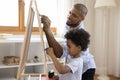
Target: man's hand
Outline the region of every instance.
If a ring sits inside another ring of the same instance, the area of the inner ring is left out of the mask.
[[[59,58],[59,56],[60,58],[63,53],[63,49],[62,46],[58,43],[54,37],[54,36],[50,28],[51,21],[50,20],[47,16],[43,15],[39,15],[41,16],[41,21],[43,24],[43,30],[45,33],[49,46],[50,47],[54,48],[53,49],[54,54],[53,52],[54,56],[53,54],[52,57],[55,56]]]
[[[41,21],[43,24],[43,30],[45,31],[49,29],[50,29],[51,21],[47,16],[43,15],[41,15]]]

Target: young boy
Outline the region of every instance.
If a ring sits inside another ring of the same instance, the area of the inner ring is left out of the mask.
[[[82,75],[83,63],[83,59],[81,57],[81,52],[86,50],[88,47],[89,41],[90,43],[89,37],[90,37],[89,33],[82,29],[73,29],[69,31],[65,34],[65,38],[67,39],[67,47],[66,51],[67,55],[66,57],[66,61],[65,65],[61,64],[57,59],[54,53],[53,48],[48,48],[46,51],[47,53],[51,58],[53,62],[56,69],[61,75],[59,78],[59,80],[82,80]]]

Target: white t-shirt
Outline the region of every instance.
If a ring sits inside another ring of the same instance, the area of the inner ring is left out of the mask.
[[[59,80],[81,80],[82,78],[82,73],[83,63],[83,59],[80,57],[76,58],[72,58],[68,53],[67,51],[66,55],[67,53],[66,61],[65,65],[69,66],[71,68],[71,72],[63,74],[61,74]]]
[[[90,54],[89,49],[88,47],[86,51],[82,51],[83,65],[83,72],[82,70],[83,73],[87,71],[88,69],[92,68],[96,68],[96,67],[93,55]],[[63,50],[63,55],[60,57],[65,57],[67,54],[66,55],[67,47],[65,43]],[[82,22],[80,25],[75,28],[81,29],[85,29],[84,26],[84,24]],[[66,26],[66,28],[64,32],[65,33],[71,28],[68,26]]]

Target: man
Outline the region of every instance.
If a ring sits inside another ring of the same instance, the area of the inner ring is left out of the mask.
[[[66,30],[65,32],[69,31],[69,30],[74,28],[79,29],[83,28],[84,30],[84,27],[82,23],[82,22],[85,18],[86,15],[88,11],[85,5],[81,4],[75,4],[69,13],[67,19],[66,26]],[[56,57],[60,58],[61,57],[66,56],[66,54],[65,50],[55,39],[50,29],[50,24],[51,22],[47,16],[44,16],[42,17],[43,29],[46,35],[48,42],[49,46],[52,47],[56,56]],[[87,51],[82,51],[83,65],[83,69],[82,73],[83,72],[82,76],[82,80],[94,80],[95,69],[96,67],[93,56],[89,53],[89,49],[85,50]]]

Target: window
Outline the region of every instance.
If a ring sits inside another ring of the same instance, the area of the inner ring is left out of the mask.
[[[52,4],[50,4],[51,2],[51,0],[36,0],[39,13],[42,15],[45,15],[49,17],[52,21],[51,27],[52,26],[56,26],[57,24],[56,25],[57,21],[56,23],[57,15],[57,0],[52,0]],[[25,0],[25,23],[27,22],[28,12],[29,8],[29,4],[30,0]],[[35,27],[38,27],[38,22],[37,24],[38,20],[37,22],[37,17],[35,13],[34,22],[33,26]],[[27,24],[25,24],[25,25],[26,25]]]
[[[27,20],[29,6],[30,0],[1,0],[0,5],[1,14],[0,17],[0,32],[8,32],[6,33],[13,32],[24,32],[25,30],[25,28]],[[68,10],[70,6],[68,6],[71,1],[72,0],[66,0],[68,1],[64,0],[36,0],[37,2],[37,6],[39,10],[39,13],[43,15],[47,15],[50,19],[52,23],[51,22],[51,27],[57,27],[57,28],[58,33],[62,31],[59,30],[63,30],[60,28],[64,27],[65,20],[67,13],[66,13]],[[36,15],[35,14],[34,22],[33,27],[34,25],[33,31],[38,31],[38,23]]]
[[[11,32],[9,33],[14,32],[18,32],[22,30],[21,27],[25,26],[24,25],[22,21],[24,21],[23,13],[24,11],[24,6],[22,5],[24,5],[22,0],[1,0],[0,5],[1,14],[0,17],[0,33],[3,32],[7,33],[6,32],[8,33]]]
[[[0,11],[1,9],[0,16],[0,26],[5,26],[3,25],[10,26],[14,26],[14,27],[18,26],[18,1],[16,0],[2,0],[0,3]],[[13,9],[14,9],[14,10],[13,11]]]

